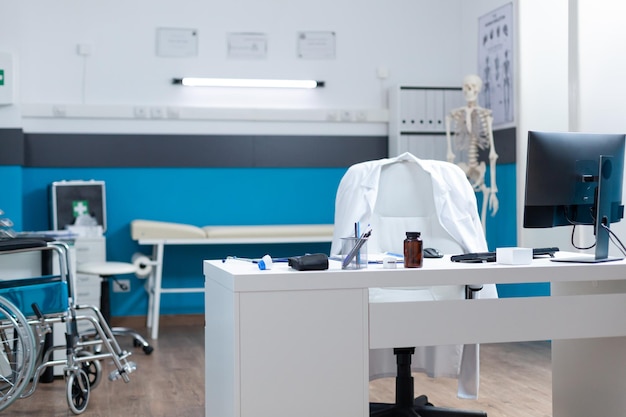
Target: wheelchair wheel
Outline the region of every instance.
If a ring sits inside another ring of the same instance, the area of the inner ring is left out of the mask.
[[[88,378],[90,389],[94,389],[100,382],[102,378],[102,366],[99,360],[90,360],[88,361],[80,361],[80,368],[84,371]],[[83,357],[90,356],[92,353],[85,351],[81,351],[77,353],[78,358]]]
[[[76,371],[70,372],[69,376],[67,377],[66,388],[67,401],[70,409],[74,414],[80,414],[84,412],[88,404],[90,391],[89,380],[88,376],[81,368]]]
[[[33,374],[36,360],[36,353],[34,336],[27,320],[16,306],[3,297],[0,297],[0,411],[5,409],[19,397],[29,382]]]

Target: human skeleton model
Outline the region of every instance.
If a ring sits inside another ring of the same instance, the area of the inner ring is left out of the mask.
[[[480,107],[477,102],[482,85],[481,79],[476,75],[469,75],[464,78],[463,91],[466,102],[466,106],[452,110],[446,117],[447,155],[448,162],[454,163],[456,156],[453,151],[453,141],[452,137],[454,134],[454,149],[460,151],[466,151],[468,161],[460,161],[456,164],[463,170],[475,191],[483,193],[483,200],[481,212],[481,223],[486,231],[486,213],[489,208],[493,217],[498,212],[499,204],[497,196],[496,173],[496,161],[498,156],[495,150],[492,127],[493,119],[491,110]],[[478,162],[479,150],[489,148],[490,176],[490,187],[485,182],[486,165],[484,161]],[[451,130],[454,124],[454,132]]]

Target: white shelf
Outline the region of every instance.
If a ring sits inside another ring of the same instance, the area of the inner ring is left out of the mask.
[[[430,159],[445,160],[446,151],[445,126],[445,117],[450,111],[463,105],[463,98],[460,87],[433,87],[402,85],[398,85],[389,89],[389,104],[390,108],[389,121],[389,157],[400,155],[405,152],[409,152],[421,158]]]
[[[327,109],[323,108],[304,108],[300,109],[284,108],[223,108],[158,105],[99,105],[52,103],[21,103],[21,109],[23,118],[83,119],[125,119],[162,121],[166,120],[243,121],[296,122],[356,123],[388,123],[388,109],[346,108]]]

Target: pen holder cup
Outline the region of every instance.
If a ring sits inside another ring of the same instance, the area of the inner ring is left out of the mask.
[[[342,269],[355,270],[367,268],[368,263],[367,250],[367,242],[361,244],[361,246],[356,254],[350,261],[348,264],[345,264],[345,260],[348,256],[354,252],[355,246],[359,243],[360,239],[352,237],[341,238],[342,242]]]

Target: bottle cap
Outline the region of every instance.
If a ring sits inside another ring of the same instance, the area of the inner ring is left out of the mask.
[[[406,232],[406,237],[412,239],[419,238],[421,234],[421,232]]]

